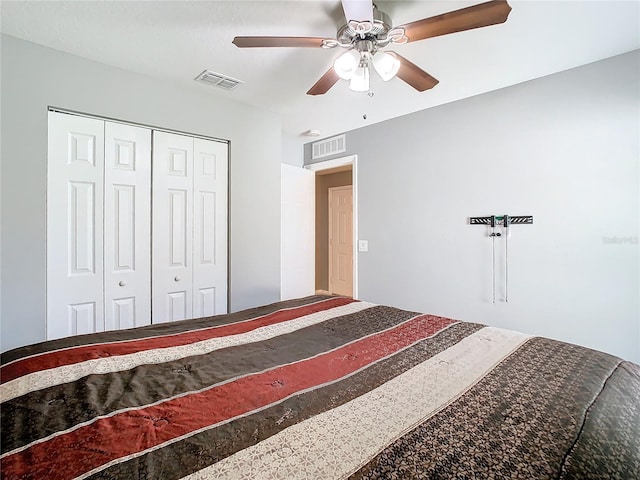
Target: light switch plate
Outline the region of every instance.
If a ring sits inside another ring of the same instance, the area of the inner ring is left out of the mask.
[[[358,248],[360,252],[367,252],[368,250],[368,240],[359,240],[358,243]]]

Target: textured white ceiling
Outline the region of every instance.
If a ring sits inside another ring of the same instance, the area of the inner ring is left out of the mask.
[[[398,79],[385,83],[378,78],[373,81],[373,97],[350,91],[342,80],[323,96],[311,97],[305,93],[329,67],[340,52],[336,50],[275,48],[240,49],[230,43],[235,35],[270,35],[334,37],[343,15],[339,1],[32,1],[5,1],[1,3],[1,32],[76,55],[179,84],[213,95],[221,95],[282,114],[284,132],[296,136],[309,129],[319,129],[323,137],[437,105],[522,82],[640,48],[640,2],[636,0],[611,1],[543,0],[527,1],[509,0],[513,9],[506,23],[394,47],[397,51],[441,81],[433,90],[419,93]],[[410,0],[406,1],[376,1],[377,6],[392,18],[395,26],[483,2],[477,1]],[[205,68],[243,80],[243,85],[229,92],[194,82],[193,78]]]

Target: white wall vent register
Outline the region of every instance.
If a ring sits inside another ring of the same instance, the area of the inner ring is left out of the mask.
[[[344,134],[312,143],[312,159],[317,159],[346,152],[346,137]]]
[[[206,84],[211,85],[228,90],[232,90],[244,82],[209,70],[205,70],[197,76],[195,80]]]

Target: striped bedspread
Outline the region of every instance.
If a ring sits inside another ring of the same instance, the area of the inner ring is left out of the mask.
[[[274,304],[228,315],[62,339],[13,350],[2,355],[1,382],[1,472],[4,479],[289,479],[324,479],[492,478],[545,479],[555,478],[640,479],[640,367],[601,352],[520,333],[338,297],[316,296]]]

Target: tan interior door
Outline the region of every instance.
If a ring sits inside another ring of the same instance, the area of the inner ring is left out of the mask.
[[[352,186],[329,187],[329,289],[331,293],[348,296],[353,296],[353,201]]]

